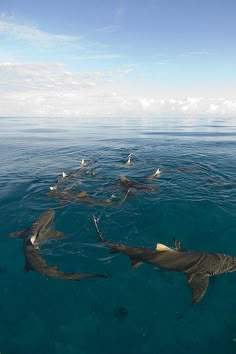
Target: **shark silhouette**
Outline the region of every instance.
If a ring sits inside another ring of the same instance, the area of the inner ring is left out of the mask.
[[[160,243],[157,244],[155,249],[129,246],[123,244],[110,242],[104,239],[98,228],[96,217],[93,217],[96,230],[100,241],[110,248],[112,253],[121,253],[127,255],[131,261],[131,268],[136,268],[143,263],[148,263],[159,268],[171,271],[181,272],[185,275],[192,293],[192,303],[195,304],[200,302],[204,295],[208,287],[209,281],[209,277],[212,276],[236,271],[236,257],[224,254],[201,252],[186,250],[182,250],[179,241],[175,240],[176,248],[170,248]]]
[[[83,278],[92,277],[101,277],[105,278],[105,275],[88,273],[66,273],[58,270],[57,266],[49,266],[41,256],[39,246],[41,242],[50,238],[56,238],[64,236],[62,233],[51,228],[51,225],[55,214],[55,210],[49,210],[42,213],[29,228],[20,231],[14,232],[9,234],[8,237],[20,237],[24,239],[23,246],[24,254],[26,263],[24,269],[26,272],[32,270],[49,277],[62,279],[75,280],[79,280]]]
[[[153,191],[157,190],[157,187],[153,186],[149,184],[147,184],[133,180],[129,179],[128,178],[124,176],[120,176],[118,183],[120,184],[120,186],[126,189],[131,189],[131,188],[135,190],[144,191]]]
[[[67,202],[75,202],[84,203],[90,206],[96,206],[94,205],[101,206],[114,206],[123,204],[127,198],[130,192],[130,189],[128,189],[125,195],[119,200],[104,199],[104,200],[99,199],[91,197],[89,197],[85,191],[81,192],[77,192],[77,191],[70,189],[72,190],[64,190],[60,191],[54,190],[56,191],[50,191],[48,194],[49,197],[56,198],[62,201]]]

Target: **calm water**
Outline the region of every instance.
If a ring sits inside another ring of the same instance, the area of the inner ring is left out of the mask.
[[[109,250],[99,245],[92,221],[93,214],[100,218],[99,227],[107,239],[133,245],[152,247],[158,242],[172,246],[172,237],[180,239],[186,248],[236,255],[236,119],[119,119],[82,120],[72,119],[0,118],[0,199],[1,241],[0,282],[0,354],[39,354],[43,353],[54,354],[115,354],[160,353],[193,354],[214,352],[227,354],[236,353],[236,274],[232,273],[212,278],[207,292],[201,303],[195,306],[191,306],[191,294],[183,275],[176,273],[162,272],[146,264],[131,272],[127,256],[110,254]],[[114,182],[122,175],[141,181],[143,177],[161,167],[163,174],[151,182],[159,189],[151,193],[138,193],[121,205],[106,208],[99,206],[89,207],[83,204],[68,204],[63,207],[47,196],[48,188],[62,171],[70,172],[77,168],[82,157],[90,162],[90,168],[96,170],[96,176],[82,176],[76,190],[85,190],[99,198],[109,198],[113,194],[120,196]],[[61,270],[79,272],[98,272],[112,275],[109,279],[86,279],[78,282],[49,279],[34,272],[23,273],[24,259],[21,239],[6,239],[5,234],[29,226],[40,213],[49,208],[56,208],[54,227],[67,235],[65,239],[47,243],[42,246],[42,254],[49,264],[57,264]],[[127,167],[123,164],[131,151],[134,155],[131,166]]]

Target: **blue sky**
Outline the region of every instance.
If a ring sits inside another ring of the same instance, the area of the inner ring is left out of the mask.
[[[57,1],[1,0],[0,7],[0,89],[1,93],[0,108],[7,115],[27,114],[32,115],[49,115],[57,109],[57,115],[121,115],[206,114],[232,115],[236,113],[235,83],[236,79],[236,49],[235,45],[236,31],[235,17],[236,5],[235,0],[147,0],[143,1],[137,0],[122,1],[92,0],[81,1],[77,0]],[[15,111],[10,103],[11,100],[17,101]],[[77,98],[83,102],[83,106],[75,102]],[[97,109],[88,108],[91,102]]]

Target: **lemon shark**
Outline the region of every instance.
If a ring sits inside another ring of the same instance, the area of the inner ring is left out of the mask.
[[[118,184],[119,183],[123,188],[127,189],[131,189],[131,188],[136,190],[149,191],[154,191],[157,189],[156,187],[149,184],[147,184],[133,180],[129,179],[128,178],[124,176],[120,176]]]
[[[51,228],[51,224],[55,215],[55,210],[49,210],[42,213],[29,228],[19,231],[11,233],[6,236],[11,237],[20,237],[24,239],[23,244],[23,248],[25,259],[25,265],[24,269],[26,272],[32,270],[37,272],[48,277],[62,279],[75,280],[79,280],[83,278],[92,277],[101,277],[105,278],[106,276],[100,274],[84,273],[66,273],[58,270],[57,266],[49,266],[41,256],[40,253],[40,243],[50,238],[54,238],[63,237],[62,233]]]
[[[81,192],[78,192],[74,190],[70,189],[71,190],[65,190],[59,191],[55,190],[51,190],[48,194],[49,197],[56,198],[62,201],[67,202],[77,202],[84,203],[90,206],[96,206],[94,205],[101,206],[114,206],[123,204],[127,198],[130,192],[129,188],[126,193],[122,198],[118,200],[106,199],[103,200],[91,197],[89,197],[85,191]]]
[[[186,278],[192,294],[192,303],[195,304],[200,302],[204,295],[208,287],[210,276],[236,271],[236,257],[225,254],[212,253],[186,250],[182,250],[179,241],[175,240],[176,248],[171,248],[158,242],[155,248],[132,247],[119,243],[115,243],[105,240],[98,228],[96,217],[93,217],[96,230],[100,241],[110,248],[112,253],[121,253],[126,255],[130,258],[131,264],[131,268],[136,268],[143,263],[148,263],[158,268],[170,271],[180,272],[184,274]]]

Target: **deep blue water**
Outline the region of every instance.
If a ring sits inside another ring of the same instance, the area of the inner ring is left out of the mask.
[[[236,256],[236,119],[182,119],[108,119],[0,118],[0,219],[1,223],[0,250],[0,354],[66,354],[107,354],[158,353],[193,354],[214,352],[227,354],[236,353],[236,274],[232,273],[212,278],[206,295],[198,305],[191,306],[191,294],[183,274],[160,271],[149,265],[143,265],[134,270],[130,270],[128,257],[120,254],[110,254],[108,249],[98,243],[92,220],[93,213],[100,218],[99,225],[105,237],[110,240],[138,246],[153,247],[159,242],[172,246],[172,237],[180,239],[184,247],[189,249],[232,254]],[[24,259],[21,239],[6,239],[6,234],[29,226],[41,212],[50,208],[57,210],[53,226],[67,235],[65,239],[47,243],[42,246],[42,254],[49,264],[57,264],[61,270],[79,272],[97,272],[111,275],[110,279],[85,279],[79,282],[48,279],[34,272],[23,273]],[[120,206],[105,207],[71,203],[63,206],[47,196],[48,189],[62,171],[71,172],[77,168],[82,157],[89,162],[88,168],[96,171],[96,176],[82,176],[76,190],[85,190],[92,194],[96,189],[96,197],[109,198],[113,194],[120,196],[114,182],[122,175],[141,181],[143,177],[159,168],[164,172],[150,183],[159,188],[151,193],[137,193]],[[132,165],[128,167],[124,164],[129,152],[133,153]]]

